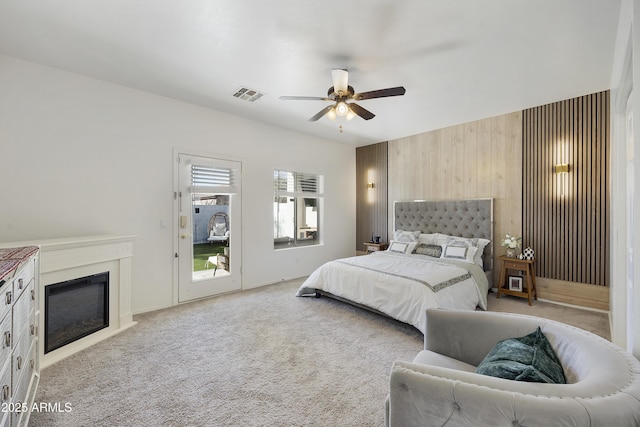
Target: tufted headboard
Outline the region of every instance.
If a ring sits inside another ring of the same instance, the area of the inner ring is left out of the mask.
[[[470,200],[423,201],[394,201],[394,230],[420,231],[424,233],[438,233],[469,238],[484,238],[492,241],[485,249],[483,256],[483,263],[485,271],[491,271],[493,267],[493,199],[472,199]]]

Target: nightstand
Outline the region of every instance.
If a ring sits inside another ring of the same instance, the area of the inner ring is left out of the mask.
[[[497,299],[502,294],[511,295],[528,299],[529,306],[532,306],[532,298],[537,300],[537,291],[535,281],[534,264],[534,260],[526,260],[503,256],[497,257],[502,263],[502,267],[498,286]],[[509,275],[509,270],[514,270],[520,272],[524,272],[524,276],[516,275]]]
[[[384,242],[379,243],[365,242],[364,245],[365,245],[366,253],[369,254],[373,252],[382,251],[386,250],[388,247],[388,243],[384,243]]]

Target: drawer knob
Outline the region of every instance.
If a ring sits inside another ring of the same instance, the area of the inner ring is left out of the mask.
[[[20,370],[22,369],[23,360],[21,356],[18,356],[16,359],[17,365],[17,369]]]
[[[5,331],[4,335],[4,339],[5,347],[9,348],[10,346],[11,348],[11,332],[9,331]]]
[[[21,290],[23,289],[23,278],[19,278],[18,281],[18,289]]]
[[[10,305],[12,302],[12,292],[10,291],[8,291],[5,297],[6,305]]]
[[[2,390],[2,399],[3,401],[7,401],[9,399],[10,395],[10,389],[8,385],[3,385]]]

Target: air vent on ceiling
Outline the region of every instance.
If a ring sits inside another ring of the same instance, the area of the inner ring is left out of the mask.
[[[245,87],[240,87],[233,95],[234,97],[251,102],[254,102],[260,99],[263,95],[265,94],[256,90]]]

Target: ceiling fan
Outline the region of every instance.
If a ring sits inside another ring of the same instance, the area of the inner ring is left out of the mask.
[[[349,120],[357,115],[366,120],[373,119],[376,115],[354,102],[347,101],[359,101],[376,98],[395,96],[400,96],[405,94],[405,88],[401,86],[359,93],[355,93],[353,87],[348,85],[348,71],[343,69],[332,69],[333,86],[328,89],[327,97],[293,96],[281,96],[280,100],[319,100],[335,102],[335,103],[323,109],[309,119],[309,121],[316,121],[326,115],[331,119],[335,121],[336,116],[342,116]]]

